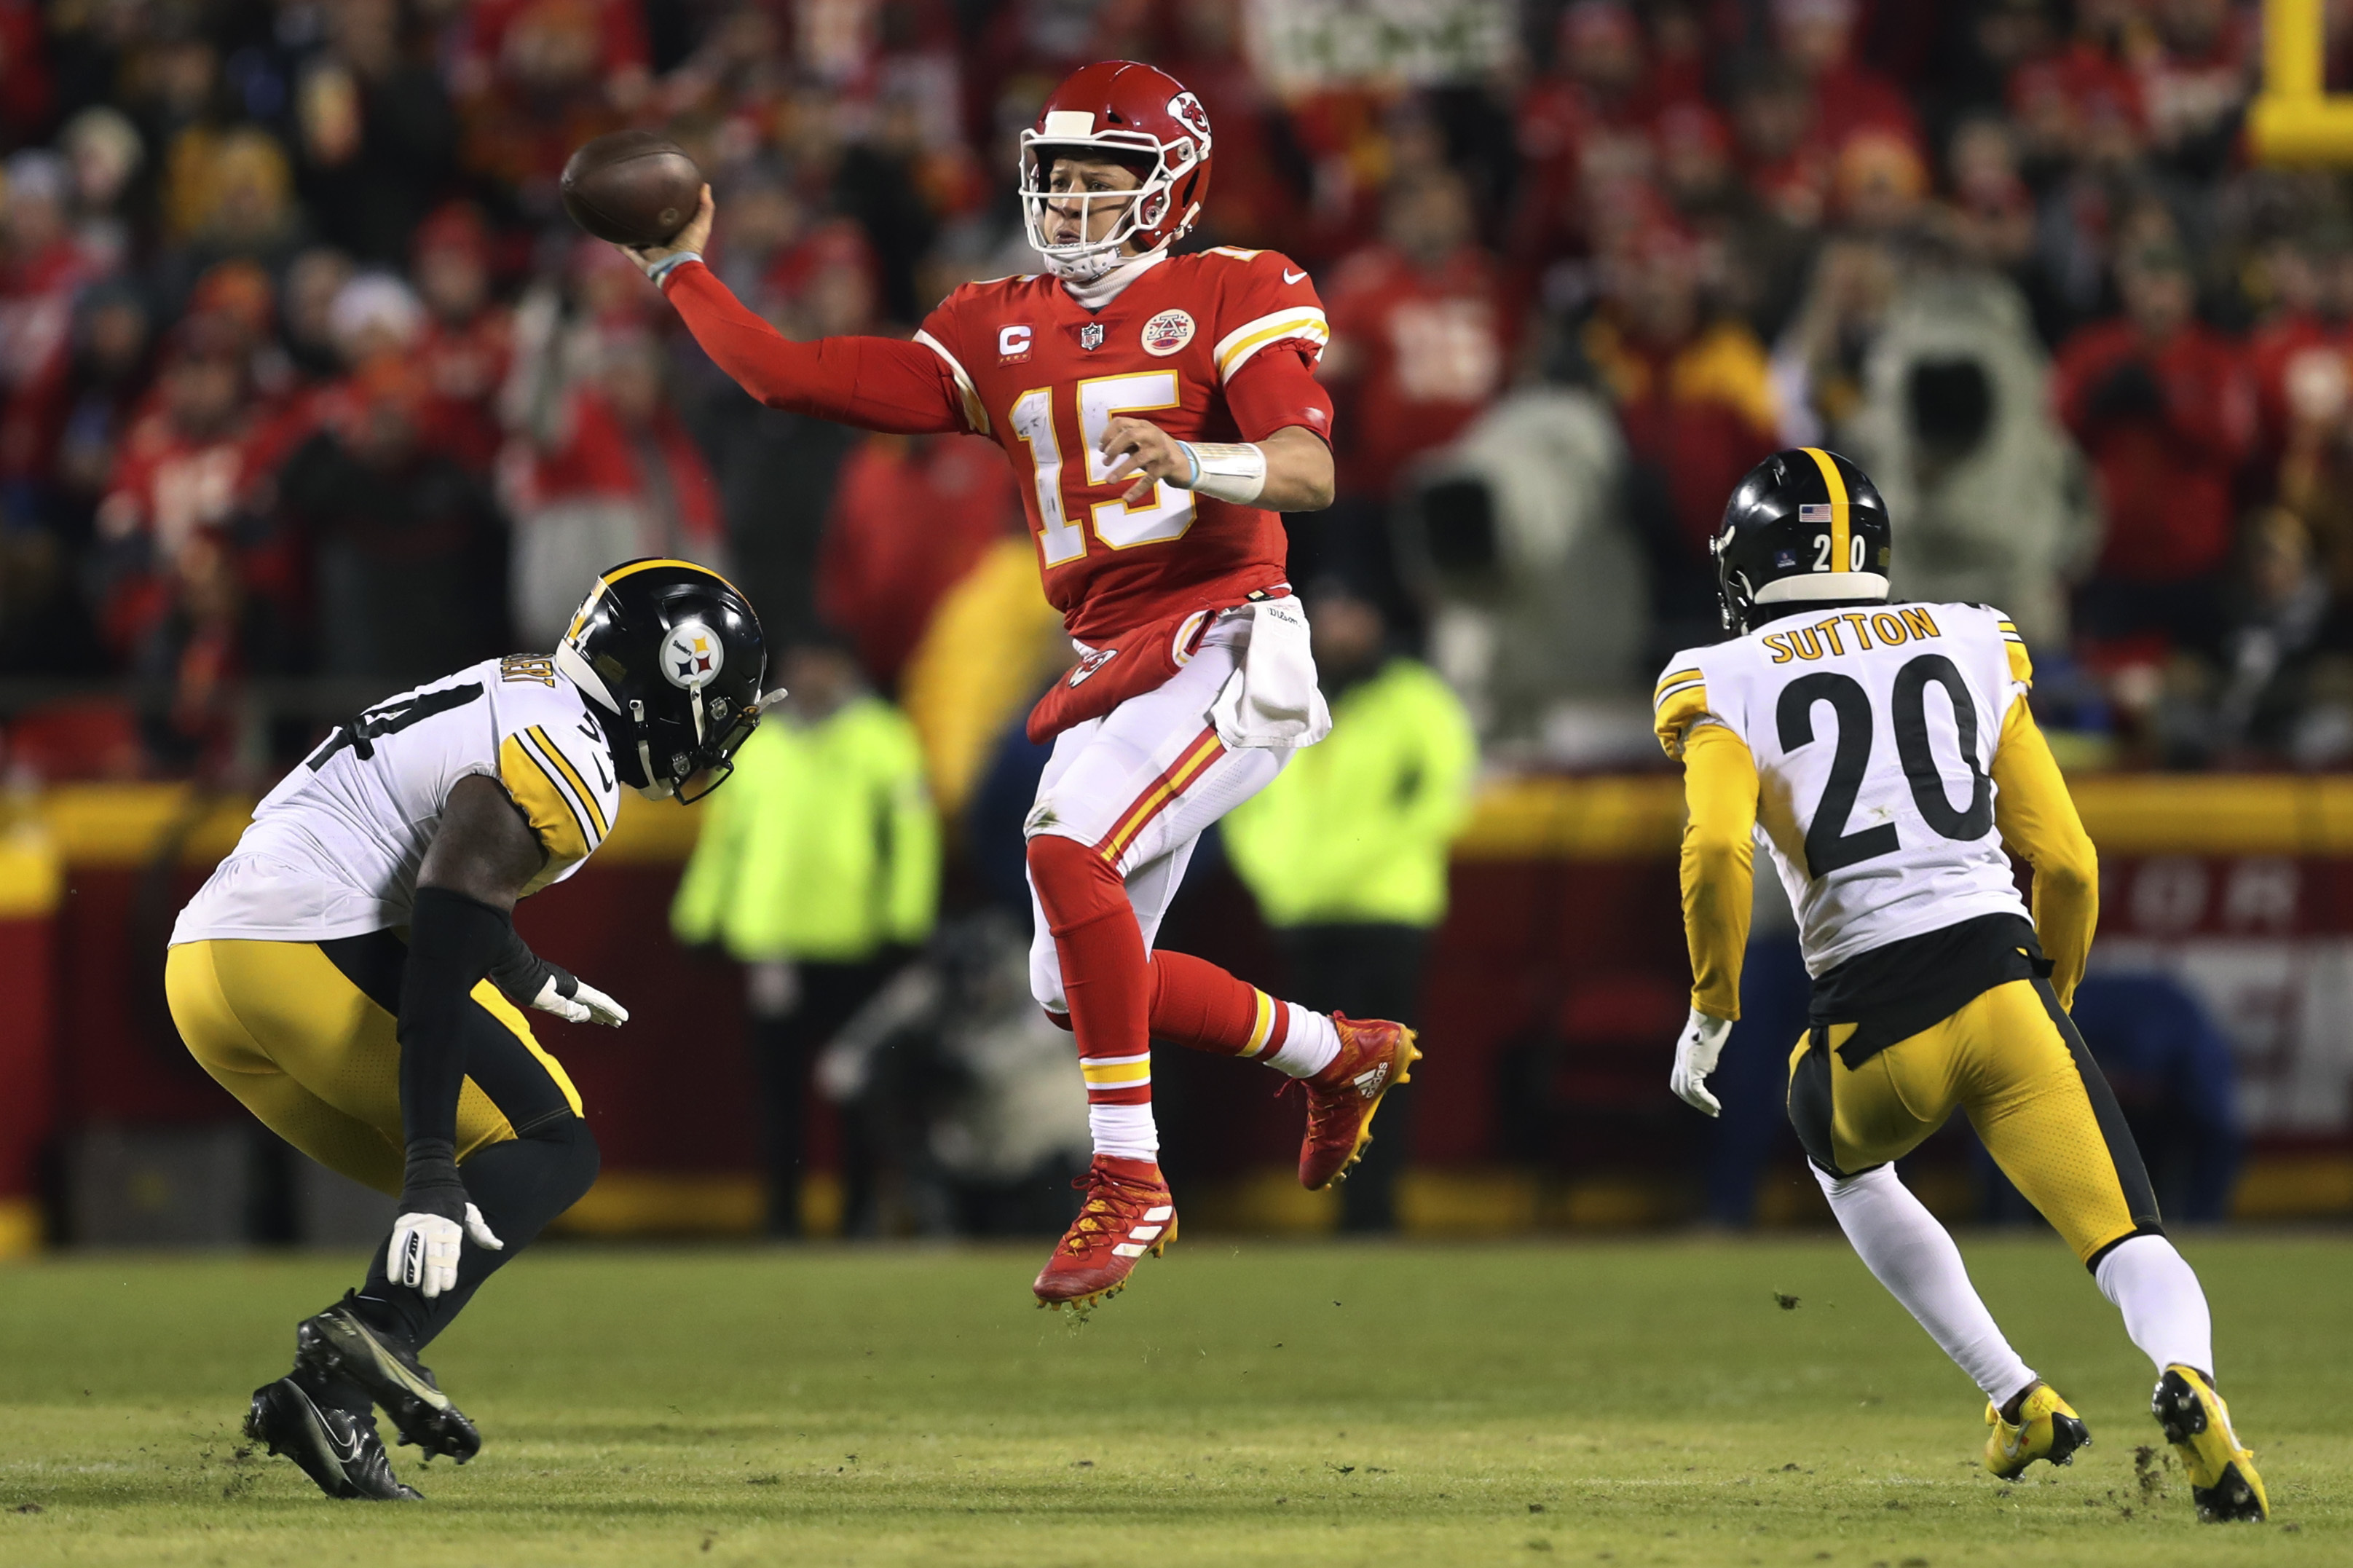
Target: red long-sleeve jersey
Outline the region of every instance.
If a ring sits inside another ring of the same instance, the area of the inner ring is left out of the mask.
[[[961,287],[934,310],[912,342],[879,338],[835,338],[794,344],[745,308],[704,267],[690,262],[671,273],[664,287],[700,343],[745,389],[770,405],[873,429],[903,434],[965,431],[996,440],[1014,465],[1039,550],[1046,594],[1074,637],[1092,642],[1194,608],[1237,603],[1285,579],[1285,539],[1278,516],[1261,507],[1233,505],[1162,483],[1134,507],[1120,499],[1134,477],[1112,481],[1099,447],[1112,417],[1145,417],[1181,441],[1258,440],[1294,424],[1329,439],[1332,405],[1310,372],[1329,334],[1324,310],[1306,273],[1276,252],[1217,249],[1149,267],[1100,310],[1088,310],[1057,279],[1037,274]]]

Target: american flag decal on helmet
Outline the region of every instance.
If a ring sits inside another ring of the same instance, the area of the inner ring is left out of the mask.
[[[1833,517],[1833,509],[1830,503],[1800,503],[1799,521],[1802,523],[1830,523]]]

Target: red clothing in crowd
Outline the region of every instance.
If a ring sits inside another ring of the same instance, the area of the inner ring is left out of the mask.
[[[1020,531],[1023,509],[1011,468],[982,444],[952,437],[877,436],[855,447],[840,468],[818,562],[817,606],[825,621],[851,636],[865,668],[878,682],[892,684],[920,640],[939,602],[996,541]]]
[[[35,258],[0,268],[0,475],[11,479],[45,478],[69,408],[62,392],[71,369],[73,310],[76,295],[96,275],[89,252],[69,238],[63,238]]]
[[[109,488],[96,512],[100,538],[119,544],[144,534],[151,547],[147,562],[115,582],[100,612],[103,633],[111,645],[122,653],[136,647],[173,607],[176,563],[203,534],[227,527],[253,497],[255,487],[272,472],[281,448],[252,423],[241,421],[214,437],[193,437],[182,433],[166,415],[155,411],[135,420],[118,454]],[[257,570],[268,587],[281,586],[289,563],[275,558]]]
[[[470,472],[487,474],[498,455],[504,433],[494,405],[512,363],[513,349],[512,318],[505,307],[489,306],[461,326],[432,321],[412,356],[423,377],[428,397],[423,418],[428,444],[452,457]]]
[[[138,419],[126,437],[96,520],[100,537],[120,542],[142,533],[151,539],[159,562],[174,558],[198,531],[228,521],[267,470],[267,457],[254,426],[242,422],[212,437],[191,437],[180,432],[167,416],[157,411]]]
[[[2147,124],[2141,80],[2131,69],[2092,43],[2078,38],[2055,54],[2022,62],[2010,73],[2009,93],[2010,111],[2027,125],[2063,124],[2078,131],[2103,121],[2121,121],[2137,129]]]
[[[673,511],[687,540],[696,546],[717,548],[723,544],[724,525],[720,493],[700,449],[674,411],[664,405],[646,426],[633,430],[595,387],[582,386],[572,393],[565,416],[566,439],[534,457],[526,476],[522,504],[528,509],[567,499],[595,497],[636,500],[665,517]]]
[[[2054,368],[2053,393],[2059,415],[2092,459],[2108,526],[2100,571],[2117,579],[2155,583],[2183,582],[2220,569],[2230,555],[2234,528],[2233,474],[2251,448],[2255,432],[2255,400],[2239,347],[2221,334],[2193,321],[2161,344],[2150,345],[2130,321],[2117,320],[2084,327],[2063,345]],[[2118,373],[2137,361],[2144,366],[2162,407],[2140,407],[2142,400],[2119,391]]]
[[[499,74],[510,31],[523,20],[543,21],[533,13],[563,11],[562,24],[594,30],[596,62],[593,75],[601,79],[619,70],[649,68],[650,52],[640,0],[475,0],[459,13],[463,21],[455,51],[462,70],[494,76]]]
[[[2341,388],[2353,374],[2353,321],[2330,321],[2310,312],[2295,312],[2266,323],[2252,337],[2246,355],[2256,402],[2260,450],[2274,462],[2286,447],[2295,415],[2292,389],[2301,377],[2314,375],[2333,378]]]
[[[1498,395],[1509,374],[1514,324],[1502,270],[1482,249],[1464,246],[1433,269],[1423,270],[1393,247],[1379,246],[1359,253],[1342,266],[1328,305],[1334,339],[1344,347],[1336,376],[1345,387],[1337,484],[1343,493],[1386,499],[1399,473],[1416,455],[1450,441]]]
[[[1916,148],[1925,145],[1917,117],[1905,91],[1878,72],[1850,59],[1823,70],[1812,82],[1813,122],[1810,138],[1835,154],[1857,132],[1873,130],[1892,132],[1906,137]]]

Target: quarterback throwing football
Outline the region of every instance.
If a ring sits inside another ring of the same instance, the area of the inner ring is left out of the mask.
[[[1059,86],[1021,141],[1020,192],[1029,236],[1045,271],[959,288],[910,342],[854,337],[791,343],[736,300],[701,260],[714,213],[707,189],[698,216],[669,246],[631,250],[715,362],[767,405],[889,433],[966,432],[998,442],[1018,473],[1049,596],[1083,658],[1031,715],[1032,736],[1055,742],[1025,834],[1039,930],[1031,965],[1036,999],[1076,1035],[1096,1148],[1082,1210],[1033,1285],[1040,1304],[1086,1306],[1122,1288],[1138,1258],[1174,1239],[1178,1217],[1158,1163],[1149,1082],[1152,1038],[1261,1061],[1305,1083],[1309,1113],[1299,1177],[1310,1189],[1325,1187],[1358,1158],[1377,1105],[1419,1057],[1410,1032],[1393,1023],[1352,1021],[1280,1002],[1200,960],[1152,948],[1198,835],[1328,730],[1299,607],[1287,583],[1281,511],[1320,510],[1332,500],[1331,403],[1311,374],[1328,331],[1308,274],[1271,250],[1170,254],[1198,216],[1213,163],[1210,121],[1198,99],[1166,73],[1130,61],[1085,66]]]
[[[2152,1409],[2185,1468],[2201,1518],[2262,1520],[2268,1513],[2263,1484],[2216,1390],[2209,1310],[2198,1279],[2165,1235],[2146,1171],[2114,1097],[2067,1015],[2097,923],[2097,858],[2026,700],[2033,673],[2024,641],[2000,612],[1981,605],[1889,603],[1890,517],[1872,480],[1841,456],[1810,447],[1781,452],[1750,471],[1732,495],[1714,542],[1726,641],[1675,656],[1656,689],[1657,735],[1684,769],[1689,820],[1682,854],[1683,902],[1695,985],[1671,1087],[1708,1115],[1721,1109],[1705,1083],[1736,1016],[1756,845],[1768,849],[1796,909],[1812,986],[1810,1029],[1790,1055],[1788,1110],[1837,1220],[1867,1266],[1988,1395],[1986,1468],[2008,1479],[2039,1459],[2063,1465],[2090,1437],[2074,1410],[2017,1356],[1972,1287],[1954,1241],[1898,1179],[1893,1164],[1963,1109],[1999,1165],[2074,1249],[2158,1373]],[[2034,867],[2032,917],[2016,888],[2005,843]]]

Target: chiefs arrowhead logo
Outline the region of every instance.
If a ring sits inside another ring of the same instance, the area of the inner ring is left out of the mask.
[[[1092,651],[1083,656],[1072,669],[1066,681],[1067,686],[1073,689],[1080,685],[1113,660],[1120,650],[1114,647]]]
[[[1206,157],[1211,153],[1212,136],[1208,118],[1198,97],[1188,90],[1174,97],[1166,106],[1166,111],[1187,128],[1198,141],[1199,155]]]

